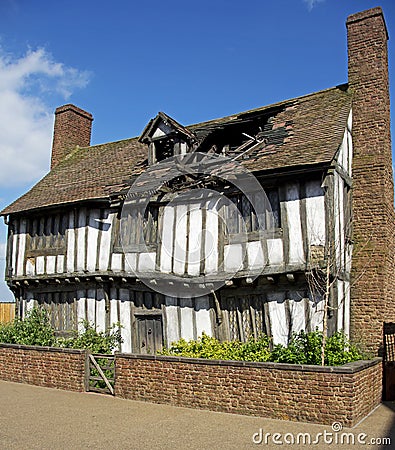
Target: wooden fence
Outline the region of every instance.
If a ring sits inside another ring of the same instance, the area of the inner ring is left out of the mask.
[[[13,302],[0,302],[0,323],[4,323],[11,322],[14,320],[15,316],[15,303]]]
[[[395,401],[395,323],[389,322],[391,323],[384,323],[384,340],[383,344],[384,348],[383,379],[383,399],[389,401]]]

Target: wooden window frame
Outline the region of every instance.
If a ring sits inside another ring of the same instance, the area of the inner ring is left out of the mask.
[[[251,294],[229,294],[221,295],[221,309],[223,313],[223,325],[225,329],[226,339],[232,341],[240,341],[245,342],[250,338],[256,339],[263,334],[267,334],[269,330],[268,325],[267,310],[267,302],[261,293]]]
[[[114,229],[113,242],[113,253],[140,252],[144,250],[152,251],[156,251],[158,243],[158,222],[160,205],[155,203],[150,203],[145,209],[143,217],[141,211],[137,207],[133,212],[133,216],[128,215],[128,218],[121,218],[119,213],[118,215]],[[121,220],[128,220],[128,235],[132,234],[130,230],[135,230],[135,239],[130,240],[122,245],[121,240]]]
[[[270,189],[266,189],[268,199],[272,206],[275,201],[276,205],[275,211],[276,213],[276,220],[272,227],[259,231],[257,218],[251,204],[243,193],[238,193],[228,196],[231,201],[236,197],[235,207],[242,213],[238,217],[239,223],[236,225],[238,232],[228,232],[225,236],[225,243],[240,243],[261,240],[259,239],[276,238],[281,238],[283,235],[283,231],[281,227],[281,218],[280,197],[278,188],[274,188]],[[242,217],[246,216],[246,210],[248,214],[246,225],[246,230],[245,234],[240,231],[242,228],[241,223]],[[267,211],[265,219],[265,226],[268,223],[273,221],[273,214]],[[244,202],[248,202],[250,206],[249,214]],[[227,224],[229,218],[228,214],[229,208],[225,211]],[[275,195],[276,199],[273,199],[273,192]]]
[[[45,256],[64,254],[66,251],[66,236],[68,225],[68,215],[60,212],[55,214],[39,216],[34,216],[27,219],[28,225],[26,243],[26,257]]]
[[[55,331],[56,336],[61,336],[66,337],[71,335],[78,330],[78,308],[76,294],[74,290],[66,290],[62,289],[54,292],[37,292],[35,295],[38,307],[42,308],[48,312],[50,322]],[[65,319],[67,324],[68,323],[72,325],[71,327],[65,328]],[[60,316],[60,314],[65,313],[66,311],[66,315]],[[59,325],[63,325],[60,329]],[[65,306],[67,303],[68,307]]]

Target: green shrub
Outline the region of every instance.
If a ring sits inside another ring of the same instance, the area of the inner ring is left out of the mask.
[[[0,342],[5,343],[9,343],[16,344],[15,340],[14,323],[10,323],[2,324],[0,322]]]
[[[296,364],[310,364],[319,365],[321,361],[322,332],[316,331],[307,333],[303,331],[293,335],[287,348],[279,343],[270,351],[270,338],[263,334],[257,339],[250,339],[246,342],[234,341],[221,342],[203,333],[202,337],[196,340],[187,341],[182,339],[172,344],[170,348],[162,350],[159,354],[210,359],[252,361],[262,362],[267,361]],[[69,338],[56,338],[55,332],[50,323],[47,312],[40,308],[35,308],[26,314],[24,321],[17,318],[10,324],[0,324],[0,342],[7,343],[25,345],[54,346],[69,348],[87,349],[94,353],[112,353],[122,342],[119,325],[115,325],[107,332],[99,332],[87,321],[83,321],[83,331],[75,334]],[[326,339],[325,356],[325,365],[336,366],[365,358],[355,345],[351,344],[343,333],[338,332]]]
[[[66,348],[88,349],[93,353],[110,353],[118,347],[122,341],[120,331],[118,325],[114,326],[107,333],[96,331],[94,327],[87,321],[83,322],[83,332],[75,332],[73,336],[69,338],[57,338],[54,330],[50,323],[47,311],[41,308],[34,308],[28,312],[24,320],[17,318],[11,323],[5,324],[0,324],[0,342],[14,344],[27,345],[50,346]]]
[[[237,360],[262,362],[266,361],[295,364],[304,364],[321,365],[322,331],[308,332],[302,331],[292,336],[288,347],[278,344],[270,351],[270,338],[264,335],[257,339],[250,339],[245,343],[238,341],[230,341],[221,342],[203,333],[202,337],[196,340],[187,341],[182,339],[171,345],[169,349],[162,350],[159,354],[177,356],[224,360]],[[357,360],[364,359],[362,353],[358,351],[357,347],[351,344],[343,333],[339,332],[327,338],[325,352],[325,365],[340,365]]]
[[[270,361],[276,362],[298,364],[308,364],[319,365],[321,362],[321,356],[322,334],[318,331],[307,333],[302,330],[298,334],[294,334],[291,339],[288,346],[286,347],[281,344],[275,345],[270,356]]]
[[[307,333],[303,331],[293,335],[287,348],[280,344],[274,346],[270,357],[270,361],[284,363],[321,365],[322,340],[323,336],[322,331],[316,331]],[[339,365],[358,360],[363,359],[362,353],[358,351],[357,347],[351,344],[342,332],[337,332],[332,336],[327,338],[325,349],[325,365],[334,366]]]
[[[229,341],[221,342],[214,338],[203,333],[200,339],[188,341],[181,339],[177,342],[172,344],[170,348],[162,350],[159,354],[210,359],[229,360],[258,361],[267,361],[270,354],[269,348],[270,342],[269,338],[263,335],[257,340],[251,339],[244,343],[239,341]]]
[[[60,347],[66,348],[87,349],[94,353],[110,354],[114,350],[118,348],[122,341],[120,330],[118,325],[114,325],[108,332],[97,331],[93,325],[87,321],[82,321],[83,328],[83,332],[75,332],[74,336],[67,338],[59,338],[56,343]]]
[[[48,315],[44,309],[35,308],[28,312],[24,320],[17,318],[11,323],[2,325],[0,325],[0,342],[24,345],[53,346],[56,340],[54,331],[50,323]]]
[[[334,335],[327,339],[325,350],[325,364],[333,366],[345,364],[353,361],[360,360],[367,357],[360,351],[356,345],[351,344],[343,333],[337,331]]]

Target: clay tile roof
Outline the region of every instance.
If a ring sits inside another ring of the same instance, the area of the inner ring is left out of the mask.
[[[269,117],[271,136],[275,136],[274,130],[282,129],[282,139],[265,140],[261,145],[256,146],[246,159],[239,160],[245,167],[254,172],[299,166],[331,162],[341,144],[351,106],[351,96],[345,84],[334,88],[223,118],[189,126],[189,130],[196,133],[233,123],[255,114],[265,114]],[[147,146],[139,142],[137,137],[126,140],[83,148],[77,148],[56,166],[29,191],[3,210],[0,214],[5,215],[41,208],[89,200],[108,199],[110,195],[125,190],[130,184],[130,180],[142,173],[147,168]]]
[[[137,142],[136,138],[84,148],[78,148],[59,163],[29,191],[3,210],[1,214],[7,214],[51,206],[81,201],[108,198],[108,193],[109,186],[125,187],[125,180],[130,179],[131,173],[141,173],[144,169],[144,163],[146,159],[146,146]]]
[[[309,165],[331,162],[341,144],[351,108],[352,95],[344,89],[344,85],[340,88],[335,88],[298,98],[286,103],[283,111],[276,115],[273,122],[273,128],[280,127],[286,127],[289,133],[281,144],[263,147],[250,155],[249,159],[243,162],[250,171],[259,171],[269,169],[278,169],[282,167]]]

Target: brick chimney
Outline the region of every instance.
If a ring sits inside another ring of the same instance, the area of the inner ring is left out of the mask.
[[[352,193],[354,242],[351,284],[351,338],[361,342],[366,349],[376,354],[381,346],[384,321],[395,321],[394,280],[394,238],[395,234],[394,221],[394,195],[390,127],[390,109],[387,42],[388,35],[382,9],[378,7],[349,16],[347,21],[348,39],[348,65],[349,87],[353,95],[353,188]]]
[[[93,118],[91,114],[71,104],[67,104],[56,109],[55,114],[55,119],[53,140],[51,162],[51,169],[55,167],[65,156],[77,146],[85,147],[90,145],[91,134],[91,130]]]

